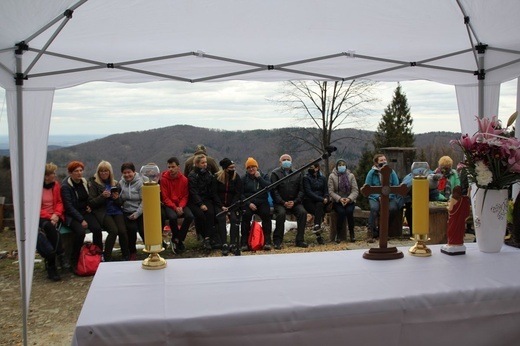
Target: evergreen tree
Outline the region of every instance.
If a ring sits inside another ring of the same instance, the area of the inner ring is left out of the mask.
[[[373,144],[376,150],[387,147],[414,147],[414,135],[412,131],[413,124],[413,120],[411,116],[406,96],[402,91],[400,83],[394,91],[394,96],[392,102],[385,108],[384,113],[376,131]]]

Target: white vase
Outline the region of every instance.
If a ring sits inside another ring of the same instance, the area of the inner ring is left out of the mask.
[[[472,211],[474,223],[477,244],[480,251],[485,252],[500,252],[504,241],[507,223],[508,201],[508,189],[496,190],[490,189],[486,190],[482,188],[478,189],[476,185],[472,183],[471,188],[471,195]]]

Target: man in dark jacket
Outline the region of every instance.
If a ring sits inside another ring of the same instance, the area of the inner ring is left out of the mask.
[[[274,203],[274,209],[276,224],[273,235],[274,249],[281,249],[281,245],[283,241],[286,216],[286,213],[291,213],[295,215],[297,219],[297,225],[296,246],[304,248],[309,246],[304,240],[304,235],[307,217],[307,213],[302,204],[304,196],[304,192],[301,173],[294,174],[277,185],[271,190]],[[294,172],[292,168],[292,160],[291,156],[287,154],[283,154],[279,160],[281,166],[272,171],[271,176],[271,183],[275,183],[280,180],[290,175]]]

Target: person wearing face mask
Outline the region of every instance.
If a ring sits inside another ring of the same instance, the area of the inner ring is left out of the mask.
[[[379,229],[376,225],[376,221],[379,217],[380,205],[380,194],[370,194],[369,196],[370,212],[368,222],[369,231],[372,235],[372,239],[369,239],[369,242],[375,242],[375,239],[379,237]],[[365,180],[365,184],[372,186],[381,186],[381,178],[380,171],[384,166],[388,164],[386,157],[382,154],[376,154],[373,159],[374,166],[372,168],[368,173]],[[392,224],[394,218],[398,213],[399,207],[396,194],[389,194],[389,224]],[[395,171],[393,169],[390,176],[390,186],[399,186],[399,179]]]
[[[216,175],[216,182],[219,205],[215,207],[217,214],[221,211],[225,212],[217,216],[218,241],[221,243],[222,255],[227,256],[229,252],[229,246],[227,240],[226,217],[229,218],[230,226],[230,236],[231,244],[236,244],[238,236],[238,223],[237,207],[232,210],[228,210],[228,207],[239,201],[242,191],[242,183],[240,177],[236,172],[235,167],[236,169],[235,163],[228,158],[224,158],[219,163],[222,168]],[[241,250],[247,250],[247,244],[246,248]]]
[[[188,206],[194,216],[194,220],[197,233],[201,234],[203,238],[203,248],[210,251],[212,247],[210,239],[214,238],[215,204],[220,205],[220,202],[216,203],[219,199],[216,190],[216,185],[214,177],[207,168],[207,160],[205,154],[200,154],[194,157],[194,169],[189,173],[188,180],[189,191]]]
[[[451,196],[453,188],[461,185],[460,179],[458,174],[456,170],[452,168],[453,164],[453,160],[448,156],[444,156],[439,159],[438,163],[438,167],[434,173],[441,175],[438,182],[439,198],[440,201],[447,201]]]
[[[307,213],[302,204],[304,196],[302,177],[301,173],[297,173],[277,185],[271,190],[274,203],[274,211],[276,223],[275,229],[273,235],[274,248],[277,250],[281,249],[283,241],[286,217],[286,213],[291,213],[295,215],[297,219],[297,224],[296,247],[307,248],[308,244],[304,240],[304,235],[307,217]],[[293,173],[291,156],[287,154],[283,154],[279,160],[280,166],[271,172],[271,183],[275,183],[285,177]]]
[[[316,240],[318,244],[323,245],[324,243],[323,237],[321,236],[322,228],[321,226],[325,212],[325,208],[329,201],[329,195],[327,183],[327,180],[321,172],[319,163],[315,163],[309,167],[307,172],[303,178],[303,186],[305,195],[303,201],[303,205],[307,212],[314,216],[314,224],[313,231],[317,236]]]
[[[333,206],[337,216],[337,220],[335,233],[336,237],[335,241],[338,243],[342,241],[346,240],[346,234],[343,233],[344,221],[347,220],[350,239],[351,242],[355,242],[354,225],[354,213],[355,203],[359,193],[357,182],[354,175],[347,168],[346,161],[343,159],[338,159],[335,167],[328,179],[328,188],[329,194],[334,203]]]

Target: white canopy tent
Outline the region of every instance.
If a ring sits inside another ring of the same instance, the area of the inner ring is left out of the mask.
[[[168,80],[192,83],[231,80],[275,81],[308,79],[331,80],[369,79],[381,81],[428,80],[456,86],[462,132],[473,133],[476,129],[474,115],[487,116],[497,114],[500,84],[520,76],[520,22],[516,17],[520,11],[520,2],[505,0],[324,0],[249,0],[110,0],[5,0],[0,3],[0,86],[6,89],[16,230],[21,260],[20,264],[25,323],[32,279],[34,255],[41,189],[54,91],[93,81],[106,81],[128,83]]]

